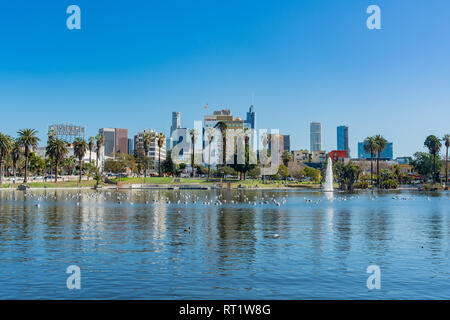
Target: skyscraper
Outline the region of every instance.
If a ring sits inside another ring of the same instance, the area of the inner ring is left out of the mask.
[[[246,121],[247,127],[251,129],[255,129],[256,125],[256,114],[254,110],[254,106],[252,105],[251,105],[248,112],[247,111]]]
[[[104,139],[104,152],[105,156],[109,156],[113,153],[128,154],[128,129],[112,128],[99,128],[99,133],[103,135]]]
[[[181,123],[180,112],[175,111],[173,112],[172,113],[172,123],[170,133],[172,134],[176,129],[181,128]]]
[[[282,135],[283,139],[283,151],[290,151],[288,152],[292,151],[290,149],[290,135]]]
[[[128,154],[128,129],[123,129],[115,128],[115,153],[126,154]]]
[[[317,122],[311,122],[310,125],[310,151],[321,151],[321,123]]]
[[[348,127],[346,126],[338,126],[337,129],[337,150],[343,150],[347,151],[347,157],[350,158],[350,152],[348,138]]]
[[[101,128],[100,130],[99,128],[99,133],[103,135],[104,141],[103,146],[104,144],[104,154],[105,156],[109,156],[113,153],[115,152],[115,129],[113,128]]]

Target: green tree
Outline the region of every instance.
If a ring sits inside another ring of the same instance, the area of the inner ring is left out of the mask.
[[[210,127],[210,128],[207,129],[208,149],[208,175],[207,180],[208,182],[210,178],[211,166],[211,145],[214,138],[214,129]]]
[[[337,162],[334,166],[334,170],[336,174],[337,180],[341,190],[345,190],[349,192],[353,191],[354,185],[359,178],[362,172],[362,169],[351,161],[345,165],[343,162]]]
[[[78,156],[79,166],[79,181],[80,183],[82,179],[83,163],[83,159],[85,155],[88,148],[88,145],[84,139],[79,138],[75,139],[75,140],[73,144],[74,150],[74,154],[77,158]]]
[[[222,166],[226,166],[226,162],[227,138],[227,128],[228,128],[226,123],[222,121],[219,121],[215,126],[215,128],[219,129],[221,133],[222,137],[222,164],[223,162]]]
[[[448,153],[450,145],[450,134],[446,134],[445,136],[444,134],[443,140],[446,148],[446,152],[445,173],[445,184],[447,188],[448,186]]]
[[[6,157],[9,155],[13,148],[14,142],[12,138],[10,136],[0,133],[0,186],[2,185],[3,181],[3,163]]]
[[[29,158],[29,168],[32,173],[36,175],[40,175],[44,174],[46,165],[45,160],[41,157],[36,155],[35,153],[31,152]]]
[[[432,155],[433,159],[433,178],[435,182],[438,182],[439,178],[439,171],[435,170],[437,169],[437,157],[439,153],[440,149],[442,145],[440,141],[437,137],[433,135],[429,135],[426,139],[424,143],[424,146],[428,148],[430,154]]]
[[[21,143],[17,140],[15,140],[12,151],[11,152],[11,156],[13,167],[14,184],[16,182],[17,164],[19,160],[21,155],[23,152]]]
[[[59,170],[58,170],[60,162],[64,159],[68,152],[67,143],[61,139],[53,138],[54,139],[49,139],[49,142],[46,148],[46,154],[54,160],[55,164],[55,183],[57,182]]]
[[[287,167],[284,165],[279,165],[278,171],[278,175],[282,177],[283,179],[287,179],[288,175],[289,177],[289,172]]]
[[[430,153],[422,152],[416,152],[412,161],[411,160],[411,164],[416,172],[420,175],[425,178],[429,178],[432,177],[434,171],[433,166],[434,168],[434,158]],[[440,161],[436,163],[436,170],[440,170],[442,164]]]
[[[194,177],[194,173],[195,169],[194,170],[195,160],[195,144],[197,140],[198,133],[196,129],[193,129],[189,131],[189,132],[191,140],[191,169],[192,167],[191,177]]]
[[[158,153],[158,172],[160,177],[161,175],[161,149],[163,146],[165,142],[166,137],[165,136],[163,133],[159,133],[157,137]]]
[[[162,172],[169,175],[175,175],[176,167],[172,159],[170,151],[168,155],[166,158],[167,159],[162,162]]]
[[[315,169],[307,166],[306,165],[302,172],[303,176],[308,178],[315,183],[319,183],[321,180],[321,172],[319,169]]]
[[[380,135],[373,136],[376,143],[377,161],[377,185],[379,188],[380,184],[380,179],[379,162],[381,155],[383,151],[386,147],[387,142],[385,138],[384,137]]]
[[[95,146],[95,139],[94,137],[90,137],[89,140],[88,144],[89,156],[89,163],[91,163],[92,159],[92,152]]]
[[[18,140],[20,143],[24,148],[25,162],[24,183],[27,183],[27,174],[28,166],[29,162],[30,148],[36,148],[38,143],[40,139],[37,136],[37,131],[34,129],[22,129],[18,131]]]
[[[103,134],[99,133],[96,137],[96,148],[97,146],[96,155],[96,164],[97,168],[99,168],[99,164],[100,152],[102,147],[104,143],[104,138]]]
[[[287,167],[288,167],[289,162],[293,159],[292,158],[291,152],[290,152],[286,150],[285,150],[282,155],[282,161],[284,166]]]
[[[373,159],[376,152],[378,148],[377,143],[374,138],[375,137],[367,137],[364,141],[364,151],[368,153],[370,153],[371,157],[370,159],[371,167],[371,183],[373,186]]]
[[[61,166],[65,169],[68,175],[72,175],[74,168],[76,164],[76,158],[73,156],[69,156],[71,157],[64,158],[62,162],[61,161]]]

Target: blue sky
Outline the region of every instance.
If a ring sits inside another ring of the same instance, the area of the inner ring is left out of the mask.
[[[0,88],[1,132],[14,135],[18,128],[35,127],[44,139],[48,123],[69,122],[86,126],[88,135],[95,135],[99,127],[115,127],[128,128],[131,135],[144,127],[169,132],[172,110],[181,111],[183,126],[192,127],[194,120],[201,120],[204,114],[203,106],[208,102],[210,109],[230,108],[236,116],[244,117],[254,93],[259,128],[279,128],[282,133],[291,135],[292,149],[309,148],[309,122],[320,121],[323,126],[323,149],[336,149],[336,125],[349,125],[350,145],[353,157],[357,155],[357,142],[367,136],[379,133],[394,143],[394,156],[409,155],[423,148],[423,142],[428,134],[442,135],[450,131],[450,2],[446,0],[424,0],[366,1],[362,0],[222,1],[136,1],[62,0],[53,1],[2,2],[0,9]],[[70,31],[66,27],[66,8],[73,3],[81,7],[82,29]],[[366,26],[366,9],[371,3],[381,7],[382,30],[368,30]]]

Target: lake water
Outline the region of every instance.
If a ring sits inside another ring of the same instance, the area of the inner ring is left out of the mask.
[[[365,193],[349,195],[335,193],[333,198],[327,193],[303,191],[149,191],[100,191],[48,190],[23,192],[0,190],[0,299],[257,299],[450,299],[450,193],[424,193],[401,191],[377,194]],[[68,290],[66,268],[76,264],[81,270],[81,290]],[[381,289],[369,290],[366,285],[368,265],[378,265],[381,271]]]

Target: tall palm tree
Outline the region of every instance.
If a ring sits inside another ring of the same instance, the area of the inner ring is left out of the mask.
[[[84,139],[78,138],[74,141],[73,145],[74,149],[74,155],[78,157],[79,163],[79,182],[81,182],[82,178],[82,169],[83,163],[82,161],[85,155],[88,148],[88,145]]]
[[[63,159],[64,159],[68,152],[67,143],[61,139],[53,138],[54,139],[49,139],[49,142],[46,148],[46,154],[50,157],[55,161],[55,183],[57,182],[58,176],[58,171],[59,165]]]
[[[433,157],[433,179],[436,183],[439,179],[439,174],[436,169],[436,162],[437,156],[439,153],[440,149],[442,145],[440,141],[436,136],[432,135],[431,135],[426,138],[426,139],[424,143],[424,146],[428,148],[429,152]]]
[[[446,171],[445,178],[445,184],[447,188],[448,186],[448,153],[450,145],[450,134],[445,134],[447,135],[444,135],[443,139],[446,149],[446,160],[445,173]]]
[[[161,149],[163,146],[166,138],[164,134],[163,133],[159,133],[157,137],[158,153],[158,166],[159,176],[161,176]]]
[[[271,144],[272,136],[272,134],[265,132],[262,135],[263,153],[266,156],[270,156],[271,150],[266,150],[268,149],[268,145]],[[264,184],[265,182],[265,174],[262,174],[262,178]],[[261,171],[263,171],[262,169]]]
[[[13,140],[10,136],[0,133],[0,187],[3,182],[3,162],[7,155],[9,155],[13,147],[14,140],[13,142]]]
[[[209,148],[208,153],[208,176],[207,180],[209,181],[210,177],[211,157],[211,144],[214,138],[214,129],[210,127],[207,130],[208,148]]]
[[[219,129],[221,133],[222,137],[222,164],[225,168],[226,164],[226,155],[227,143],[226,145],[227,137],[227,129],[228,127],[226,123],[222,121],[219,121],[215,126],[215,128]]]
[[[192,150],[191,155],[191,169],[192,167],[191,177],[194,177],[194,171],[195,153],[195,144],[197,140],[198,133],[196,129],[193,129],[189,131],[191,139]]]
[[[92,156],[92,152],[95,146],[95,139],[94,137],[90,137],[89,140],[88,146],[89,154],[89,164],[91,164]]]
[[[371,170],[371,183],[373,187],[373,159],[376,152],[378,148],[377,146],[377,142],[375,141],[374,137],[367,137],[364,141],[364,150],[366,153],[370,153],[371,157],[370,156]]]
[[[143,139],[144,155],[143,159],[145,163],[144,166],[144,179],[146,178],[147,174],[148,166],[148,162],[147,158],[151,143],[153,139],[151,134],[147,132],[148,133],[144,133]]]
[[[381,155],[383,151],[386,147],[387,140],[382,136],[380,135],[376,135],[375,134],[374,139],[376,142],[377,150],[376,148],[377,156],[377,185],[379,189],[380,184],[379,167],[379,161],[381,157]]]
[[[104,138],[103,134],[99,133],[96,137],[96,148],[97,146],[96,155],[96,166],[98,169],[99,165],[99,160],[101,147],[102,147],[104,142]]]
[[[15,140],[11,153],[11,157],[13,166],[13,168],[14,184],[16,181],[16,176],[17,162],[18,162],[23,151],[22,150],[22,146],[18,140],[16,138],[16,142]]]
[[[40,139],[37,136],[37,131],[34,129],[22,129],[18,131],[18,140],[23,147],[24,147],[25,163],[24,179],[23,183],[27,183],[27,175],[28,165],[30,153],[30,148],[36,148],[38,143]]]

